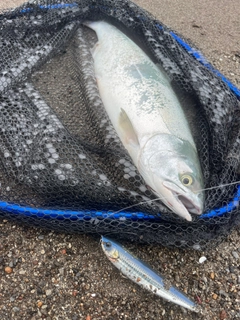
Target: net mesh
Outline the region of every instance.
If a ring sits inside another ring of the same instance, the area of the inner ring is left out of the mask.
[[[240,91],[220,76],[205,60],[198,51],[147,12],[130,1],[109,0],[91,1],[30,1],[22,6],[0,15],[0,111],[0,149],[1,159],[0,166],[1,190],[0,215],[9,218],[61,231],[109,235],[127,240],[199,249],[212,245],[240,222],[238,205],[240,192],[237,182],[239,178],[240,123],[239,106]],[[93,62],[90,50],[97,41],[96,33],[81,24],[85,20],[103,20],[113,24],[135,41],[157,63],[161,65],[171,80],[172,85],[181,102],[190,101],[191,109],[185,110],[193,133],[203,171],[206,191],[204,214],[189,223],[176,216],[159,201],[153,201],[156,197],[148,188],[121,143],[102,105],[94,75]]]

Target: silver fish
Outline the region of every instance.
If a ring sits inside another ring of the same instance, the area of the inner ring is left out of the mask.
[[[195,312],[199,312],[201,308],[197,305],[186,296],[174,287],[167,284],[163,277],[157,274],[149,267],[138,259],[134,257],[127,251],[122,247],[114,241],[102,236],[101,239],[101,245],[104,252],[108,258],[123,274],[136,283],[151,292],[169,301],[179,305],[188,309]]]
[[[203,212],[204,195],[202,191],[203,187],[203,178],[195,144],[186,118],[180,103],[171,86],[168,78],[136,44],[116,28],[105,22],[100,21],[96,22],[87,22],[86,25],[96,31],[98,41],[92,51],[95,73],[100,95],[105,108],[116,131],[138,170],[146,183],[153,191],[173,212],[191,222],[192,218],[191,213],[199,215]]]

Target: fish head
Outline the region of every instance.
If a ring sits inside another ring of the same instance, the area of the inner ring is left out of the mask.
[[[188,142],[167,134],[162,134],[162,135],[154,137],[147,142],[141,155],[139,164],[140,172],[149,186],[162,202],[175,213],[188,221],[192,221],[192,217],[191,214],[202,215],[204,203],[203,180],[201,169],[196,150],[192,144]]]
[[[119,253],[116,247],[112,241],[102,236],[101,239],[101,245],[103,250],[109,259],[113,261],[117,260],[119,257]]]

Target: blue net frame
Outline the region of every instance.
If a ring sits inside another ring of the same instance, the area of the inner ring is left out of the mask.
[[[142,212],[133,212],[123,211],[115,213],[110,211],[84,210],[80,211],[38,208],[34,208],[29,206],[23,206],[13,203],[2,201],[0,201],[0,211],[2,216],[6,215],[12,217],[33,217],[39,219],[49,219],[62,220],[69,219],[78,223],[87,222],[96,219],[100,220],[107,219],[122,221],[123,220],[135,221],[142,220],[157,223],[162,220],[160,214],[156,216]],[[192,47],[180,37],[173,32],[170,32],[171,36],[191,55],[203,65],[214,73],[223,80],[240,101],[240,90],[235,86],[223,75],[211,65],[201,53]],[[225,204],[221,207],[206,212],[195,220],[199,219],[207,221],[209,219],[221,217],[236,209],[239,205],[240,197],[240,185],[239,185],[236,193],[231,201],[227,204]],[[43,5],[39,5],[39,9],[46,10],[70,8],[77,6],[77,3],[73,2],[74,3]],[[25,8],[18,12],[18,14],[23,16],[29,13],[33,8]],[[157,23],[157,28],[165,28]]]

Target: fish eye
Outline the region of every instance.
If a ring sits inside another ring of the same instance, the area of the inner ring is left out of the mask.
[[[188,174],[183,174],[185,175],[182,175],[180,179],[183,185],[189,187],[187,186],[191,186],[193,183],[193,178],[192,176]]]
[[[111,247],[111,243],[110,242],[106,242],[105,244],[107,248],[110,248]]]

